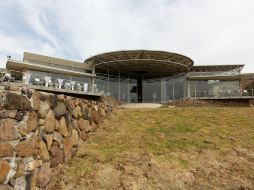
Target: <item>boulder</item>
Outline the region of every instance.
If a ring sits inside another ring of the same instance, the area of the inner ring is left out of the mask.
[[[0,190],[14,190],[14,188],[7,184],[0,184]]]
[[[42,160],[33,160],[29,162],[28,161],[26,169],[29,171],[33,171],[37,168],[43,165],[41,164],[43,163]]]
[[[46,118],[45,119],[45,128],[46,132],[50,133],[54,132],[56,124],[54,112],[50,109],[48,113],[47,114]]]
[[[60,128],[59,121],[57,120],[55,120],[55,129],[57,132]]]
[[[84,131],[81,132],[82,139],[83,141],[87,140],[88,136],[88,134]]]
[[[37,118],[37,114],[33,111],[34,112],[30,112],[29,111],[28,116],[27,122],[20,126],[19,131],[22,136],[24,136],[28,134],[32,131],[33,131],[37,128],[38,124]]]
[[[46,186],[50,181],[52,173],[49,163],[44,163],[40,169],[39,167],[39,170],[37,174],[37,186],[41,188],[46,187]]]
[[[25,115],[26,115],[26,112],[24,111],[18,111],[15,118],[17,121],[18,122],[23,120]]]
[[[3,160],[0,160],[0,184],[5,182],[10,169],[10,166],[8,162]]]
[[[10,92],[9,91],[6,95],[5,109],[10,110],[27,111],[32,110],[31,102],[24,96],[22,94],[18,94]]]
[[[60,144],[63,140],[63,138],[61,134],[57,132],[54,132],[53,135],[53,140],[59,143]]]
[[[65,138],[68,134],[68,131],[65,119],[66,118],[62,117],[59,122],[59,131]]]
[[[43,140],[39,140],[38,147],[38,153],[37,153],[39,157],[42,161],[49,161],[50,159],[49,153],[47,147],[47,146],[44,142]]]
[[[44,135],[43,138],[45,140],[47,147],[47,148],[49,151],[52,144],[53,140],[53,139],[52,135]]]
[[[100,114],[103,118],[104,117],[106,116],[106,112],[105,112],[104,108],[100,108]]]
[[[40,106],[40,93],[36,91],[34,91],[32,95],[33,104],[31,105],[33,105],[33,109],[36,111],[39,110]]]
[[[98,111],[98,105],[94,105],[93,107],[96,112]]]
[[[73,129],[71,133],[70,139],[71,137],[71,142],[72,146],[77,146],[79,142],[79,136],[77,130]]]
[[[67,111],[66,108],[65,104],[62,102],[58,102],[56,107],[54,109],[55,117],[58,119],[65,114],[66,114]]]
[[[45,121],[46,123],[45,119],[39,119],[38,124],[39,126],[44,125],[45,125]]]
[[[65,96],[62,94],[61,94],[57,96],[57,99],[60,101],[64,101],[65,100]]]
[[[50,163],[51,167],[54,167],[61,163],[63,163],[64,159],[63,153],[59,147],[59,146],[54,145],[56,146],[51,146],[50,151],[50,159],[51,157]]]
[[[46,119],[45,118],[47,115],[50,109],[50,107],[48,103],[46,102],[48,101],[41,101],[40,99],[40,106],[38,112],[38,117],[42,119]]]
[[[82,115],[81,110],[82,109],[78,106],[76,106],[73,111],[72,114],[73,117],[77,119],[78,119],[78,117]]]
[[[17,128],[15,127],[16,123],[16,120],[10,119],[3,119],[1,120],[0,121],[0,140],[8,141],[12,140],[16,140],[19,139],[19,134]]]
[[[57,96],[55,93],[54,95],[50,95],[48,98],[48,102],[52,110],[57,106]]]
[[[71,159],[71,158],[73,154],[73,150],[72,141],[71,137],[66,137],[63,141],[63,146],[64,158],[65,162],[66,162]]]
[[[97,124],[99,124],[100,120],[100,117],[97,111],[93,110],[91,112],[91,117],[89,119],[90,123],[95,122]]]
[[[32,137],[23,141],[20,141],[15,148],[16,152],[16,155],[19,157],[27,157],[32,156],[37,153],[37,150],[38,138],[35,136]]]
[[[14,177],[16,178],[21,177],[25,175],[25,165],[23,161],[24,160],[19,160],[15,163],[17,164],[16,172]]]
[[[66,105],[67,109],[71,112],[73,111],[75,107],[75,103],[74,100],[70,99],[66,101]]]
[[[78,121],[78,128],[82,131],[88,129],[90,126],[89,121],[87,120],[82,119],[84,118],[80,118]]]
[[[17,114],[17,110],[3,110],[5,111],[0,111],[0,118],[8,118],[15,119]]]
[[[12,157],[13,155],[13,147],[10,143],[4,142],[0,142],[0,158],[7,157]]]
[[[37,190],[38,188],[36,187],[37,183],[37,174],[34,170],[34,172],[32,172],[27,175],[26,174],[25,180],[26,178],[26,185],[25,189],[28,190],[28,189],[31,190]]]

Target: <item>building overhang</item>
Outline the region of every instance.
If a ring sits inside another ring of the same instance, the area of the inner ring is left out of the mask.
[[[208,80],[218,80],[227,81],[240,80],[241,78],[241,76],[239,75],[226,75],[228,76],[222,75],[211,76],[207,75],[209,76],[191,76],[187,77],[187,80],[195,81]]]
[[[194,62],[189,58],[185,56],[179,54],[161,51],[139,50],[131,50],[129,51],[123,51],[111,52],[98,55],[92,57],[85,60],[85,63],[93,63],[95,66],[96,73],[104,74],[108,74],[108,72],[112,75],[117,76],[121,73],[121,76],[137,75],[141,75],[146,78],[156,78],[170,76],[181,73],[187,73],[191,68]]]
[[[23,72],[27,70],[31,70],[44,72],[48,72],[62,74],[75,76],[82,77],[95,77],[96,75],[94,74],[82,72],[74,71],[65,69],[57,68],[50,66],[46,66],[37,64],[33,64],[29,62],[25,62],[14,60],[9,59],[8,61],[7,59],[6,68],[10,71],[16,71]]]

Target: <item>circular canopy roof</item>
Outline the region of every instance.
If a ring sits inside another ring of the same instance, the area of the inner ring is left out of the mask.
[[[141,74],[147,78],[151,78],[171,76],[175,74],[184,73],[188,72],[191,68],[194,62],[189,58],[185,56],[179,54],[161,51],[139,50],[132,50],[130,51],[123,51],[111,52],[98,55],[89,58],[84,62],[95,64],[96,73],[107,74],[110,72],[110,75],[118,76],[120,71],[121,76],[134,75]]]

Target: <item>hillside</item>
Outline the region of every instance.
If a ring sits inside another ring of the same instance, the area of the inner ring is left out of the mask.
[[[88,140],[82,144],[77,153],[76,157],[69,162],[62,170],[59,176],[53,180],[48,189],[141,189],[254,189],[254,108],[162,108],[161,109],[145,110],[121,110],[116,114],[113,115],[100,126],[97,131],[90,134]]]

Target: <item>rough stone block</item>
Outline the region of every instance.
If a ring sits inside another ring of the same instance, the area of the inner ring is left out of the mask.
[[[8,141],[13,140],[19,139],[19,134],[17,128],[15,127],[16,123],[16,120],[10,119],[4,119],[0,120],[0,140]]]

